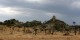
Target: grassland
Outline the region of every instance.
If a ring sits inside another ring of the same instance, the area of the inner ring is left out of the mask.
[[[17,34],[9,35],[11,34],[5,35],[1,35],[0,33],[0,40],[80,40],[80,35],[72,36],[68,36],[56,35],[38,35],[26,34]]]
[[[46,34],[46,36],[44,32],[41,32],[36,35],[35,35],[32,33],[25,33],[21,30],[23,30],[23,28],[16,28],[13,30],[12,30],[9,28],[5,28],[2,30],[0,30],[0,40],[80,40],[80,36],[77,32],[77,35],[74,35],[74,33],[70,33],[70,35],[66,36],[62,35],[65,33],[57,32],[53,34],[55,35],[52,35]],[[11,31],[13,31],[13,34],[10,34]],[[26,27],[26,29],[27,29],[27,28]]]

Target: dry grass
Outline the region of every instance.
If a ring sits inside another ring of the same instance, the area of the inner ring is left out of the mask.
[[[16,34],[14,35],[0,35],[0,40],[80,40],[80,36],[76,35],[78,36],[67,36],[55,35],[34,35],[28,34],[24,35],[20,34]]]
[[[0,40],[80,40],[80,35],[76,35],[76,36],[72,33],[70,33],[74,36],[63,36],[63,33],[57,32],[53,35],[45,35],[44,33],[40,33],[36,35],[30,34],[25,34],[22,32],[23,28],[19,28],[21,29],[17,28],[16,27],[14,31],[13,32],[13,34],[10,34],[10,31],[12,31],[10,28],[6,28],[4,32],[4,30],[2,31],[0,31]],[[18,33],[17,29],[18,30],[20,31]]]

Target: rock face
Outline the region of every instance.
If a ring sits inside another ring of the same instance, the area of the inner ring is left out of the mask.
[[[45,22],[46,28],[47,29],[54,29],[58,31],[64,30],[66,25],[67,24],[63,21],[56,19],[56,17],[54,15],[49,21]]]

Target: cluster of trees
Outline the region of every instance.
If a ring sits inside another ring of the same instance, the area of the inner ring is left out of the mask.
[[[5,20],[4,22],[0,22],[0,25],[5,25],[9,27],[13,27],[11,26],[18,27],[33,27],[41,25],[39,26],[43,28],[43,29],[47,27],[49,25],[50,27],[51,23],[53,25],[55,25],[55,29],[57,30],[61,30],[61,29],[65,28],[66,23],[63,21],[56,19],[56,17],[54,15],[50,20],[42,23],[41,21],[34,20],[30,22],[28,21],[24,23],[19,21],[20,20],[13,19]],[[54,26],[53,27],[54,29]]]
[[[30,22],[28,21],[24,23],[19,21],[15,19],[12,19],[8,20],[3,21],[5,22],[0,22],[0,25],[5,25],[5,26],[10,28],[12,30],[10,34],[14,34],[13,33],[15,27],[24,28],[24,32],[26,32],[26,27],[31,27],[31,28],[35,26],[35,27],[39,25],[42,25],[41,21],[34,20]],[[4,26],[3,27],[4,29]],[[1,27],[0,26],[0,28],[1,28]]]
[[[42,29],[39,30],[42,30],[46,32],[47,29],[50,33],[50,31],[54,32],[54,30],[59,31],[67,31],[67,34],[70,34],[68,32],[70,29],[69,25],[67,24],[63,21],[56,19],[56,17],[54,16],[49,20],[48,21],[41,23],[43,22],[35,20],[31,21],[28,21],[24,23],[19,21],[20,20],[13,19],[5,20],[4,22],[0,22],[0,25],[6,25],[8,27],[12,28],[14,31],[14,27],[24,27],[24,31],[25,31],[25,27],[37,28],[36,27],[36,26],[40,26],[38,27]],[[76,36],[76,27],[74,27],[75,32],[74,30]],[[37,29],[34,29],[34,30],[36,34]],[[74,26],[76,23],[77,22],[73,22]]]
[[[0,25],[5,25],[9,27],[10,26],[23,27],[23,26],[28,27],[32,27],[43,24],[41,22],[41,21],[34,20],[30,22],[28,21],[24,23],[19,21],[15,19],[12,19],[8,20],[3,21],[5,22],[0,22]]]
[[[41,21],[34,20],[30,22],[27,21],[26,23],[23,23],[23,26],[28,27],[32,27],[37,26],[42,24]]]

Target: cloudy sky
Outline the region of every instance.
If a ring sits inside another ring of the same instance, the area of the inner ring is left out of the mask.
[[[57,18],[58,19],[62,20],[69,24],[72,24],[73,21],[76,21],[76,25],[77,23],[79,26],[80,22],[80,0],[0,0],[0,21],[4,21],[5,20],[14,18],[20,21],[26,22],[27,21],[37,20],[46,21],[50,19],[54,14]]]

